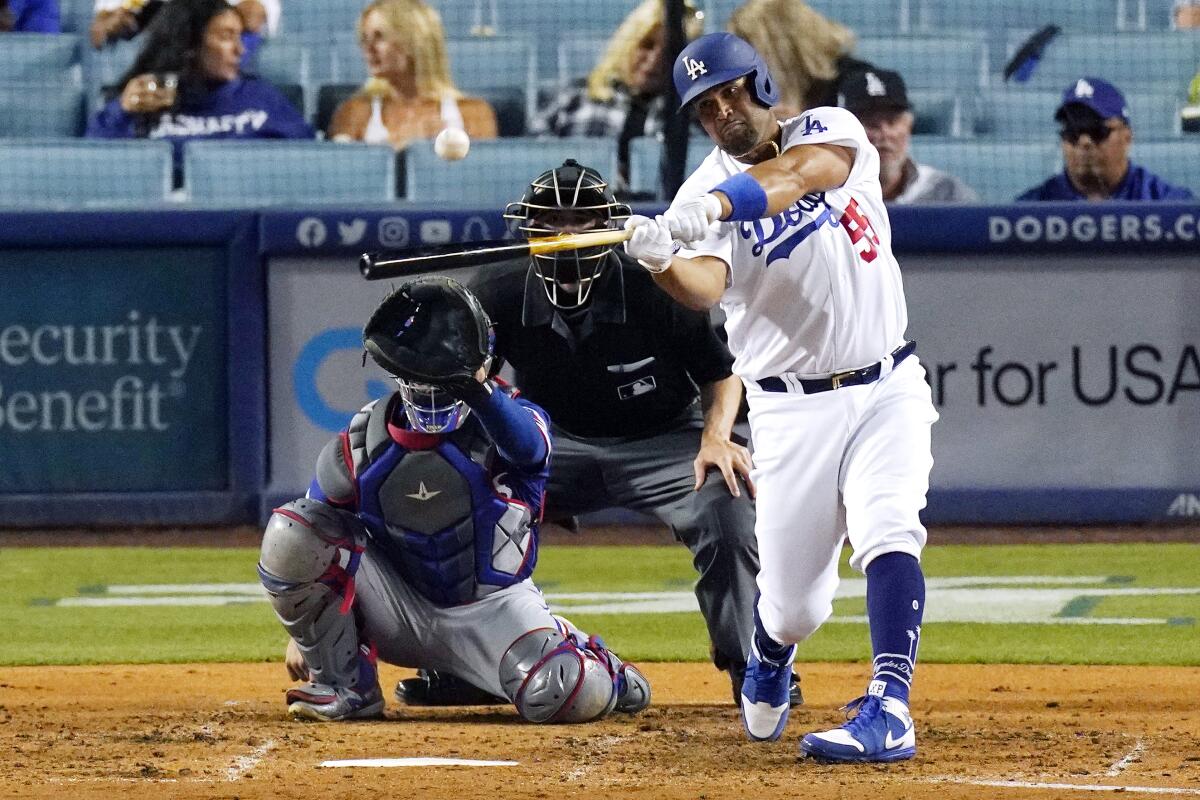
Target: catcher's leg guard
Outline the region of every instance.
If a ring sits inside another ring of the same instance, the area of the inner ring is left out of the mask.
[[[358,632],[354,616],[350,611],[353,600],[353,579],[366,537],[357,518],[317,501],[301,499],[284,505],[273,513],[264,533],[258,571],[278,617],[303,654],[313,684],[334,687],[355,687],[360,677]]]
[[[556,628],[541,628],[526,633],[511,645],[501,660],[500,679],[505,692],[523,718],[532,722],[586,722],[601,718],[614,709],[632,713],[647,707],[650,696],[649,684],[637,669],[624,664],[595,637],[581,648],[573,636],[566,636]]]

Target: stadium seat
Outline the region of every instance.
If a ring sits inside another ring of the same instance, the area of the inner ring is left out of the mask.
[[[1121,9],[1131,0],[1005,0],[1001,3],[969,2],[962,0],[911,0],[914,4],[913,30],[922,33],[984,29],[1013,28],[1036,29],[1049,24],[1055,24],[1065,31],[1102,33],[1117,31],[1124,24],[1119,15]]]
[[[0,142],[0,205],[23,207],[106,208],[161,204],[166,200],[171,187],[172,151],[169,143],[140,140],[123,141],[39,138],[35,140],[6,140]]]
[[[83,132],[84,106],[82,89],[71,85],[44,83],[29,84],[23,83],[0,83],[0,138],[39,137],[67,137],[78,136]]]
[[[983,37],[976,35],[958,36],[897,36],[861,39],[855,54],[878,66],[899,72],[910,89],[973,91],[987,82],[988,49]]]
[[[79,65],[82,43],[80,36],[72,34],[5,33],[0,48],[0,77],[7,82],[70,82],[74,85],[81,85],[82,71]]]
[[[1089,75],[1103,78],[1112,82],[1128,96],[1135,90],[1151,90],[1183,93],[1200,66],[1200,30],[1158,32],[1131,32],[1107,34],[1062,34],[1049,44],[1028,83],[1029,88],[1060,90],[1080,77]],[[1005,54],[1011,55],[1026,37],[1021,31],[1010,31]]]
[[[92,111],[102,105],[106,92],[110,89],[115,88],[135,60],[140,48],[140,43],[134,40],[115,43],[99,51],[87,47],[83,62],[89,103]]]
[[[1170,141],[1134,141],[1130,156],[1132,161],[1145,167],[1173,185],[1187,187],[1200,198],[1200,141],[1185,139]]]
[[[88,36],[91,23],[94,16],[95,0],[59,0],[61,29],[63,33],[69,33],[78,34],[84,37]]]
[[[602,138],[539,139],[523,137],[473,142],[467,159],[455,162],[446,162],[436,156],[430,141],[416,142],[406,150],[407,178],[406,200],[424,203],[453,203],[500,208],[508,202],[518,199],[530,180],[548,168],[560,164],[567,158],[573,158],[608,175],[616,171],[616,141]]]
[[[359,89],[361,84],[324,84],[318,89],[314,127],[320,132],[327,132],[336,109]]]
[[[481,89],[474,92],[487,101],[494,108],[497,118],[498,132],[501,137],[521,136],[525,133],[527,96],[524,89],[518,89],[511,87],[494,89]],[[318,89],[314,125],[318,131],[327,132],[337,107],[357,91],[361,84],[325,84]]]
[[[608,43],[608,37],[584,36],[567,36],[558,44],[557,89],[562,89],[588,76],[603,54]]]
[[[354,32],[359,17],[366,4],[366,0],[285,0],[280,22],[281,34],[299,34]]]
[[[644,136],[632,139],[630,143],[629,191],[637,195],[657,195],[659,187],[659,173],[663,144],[657,137]],[[712,150],[714,145],[706,136],[694,136],[689,139],[685,171],[689,174],[696,169]]]
[[[1055,141],[1021,143],[947,140],[939,137],[913,137],[911,151],[915,160],[955,175],[977,191],[985,202],[1006,203],[1061,170],[1059,147]]]
[[[914,133],[919,135],[956,136],[968,135],[970,131],[970,120],[965,118],[961,102],[956,95],[939,91],[921,90],[907,92],[914,116]]]
[[[828,18],[842,23],[860,35],[877,36],[908,32],[911,8],[917,0],[861,0],[855,3],[848,3],[843,0],[808,0],[808,5]],[[736,8],[746,0],[704,0],[703,6],[708,17],[705,28],[706,32],[726,30],[729,17]]]
[[[1171,29],[1173,22],[1173,10],[1177,0],[1128,0],[1129,6],[1127,13],[1126,28],[1134,30],[1161,31]]]
[[[184,151],[184,172],[187,195],[192,202],[247,207],[275,204],[385,202],[395,199],[395,153],[390,147],[305,141],[260,140],[256,141],[198,141],[186,143]]]
[[[1015,141],[1054,139],[1057,130],[1053,117],[1061,101],[1062,92],[1017,88],[986,90],[978,99],[978,107],[975,115],[977,135],[991,138]],[[1174,95],[1165,93],[1135,92],[1127,97],[1130,107],[1131,124],[1137,138],[1162,139],[1180,135],[1179,104]]]
[[[253,63],[244,68],[244,72],[255,75],[278,86],[288,84],[309,85],[311,79],[310,70],[310,54],[307,47],[284,41],[268,40],[260,48]]]

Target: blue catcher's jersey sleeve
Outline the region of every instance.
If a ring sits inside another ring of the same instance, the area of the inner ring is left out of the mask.
[[[540,519],[544,500],[545,484],[549,474],[552,444],[548,414],[537,405],[520,397],[513,397],[513,402],[532,418],[537,434],[544,443],[546,456],[537,463],[528,465],[516,464],[508,460],[498,451],[492,467],[493,479],[493,488],[499,495],[522,503],[530,507],[534,520]]]

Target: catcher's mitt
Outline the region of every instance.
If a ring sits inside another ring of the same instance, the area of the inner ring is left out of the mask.
[[[363,345],[376,363],[390,374],[403,381],[450,388],[466,381],[474,383],[474,375],[482,367],[486,370],[490,368],[493,340],[491,322],[477,298],[457,281],[443,276],[428,276],[407,282],[391,293],[372,314],[363,331]]]

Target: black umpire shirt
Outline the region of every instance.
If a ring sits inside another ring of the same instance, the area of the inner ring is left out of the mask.
[[[524,396],[545,409],[556,426],[577,437],[633,437],[653,434],[668,428],[698,397],[698,387],[730,376],[733,357],[714,331],[707,313],[688,310],[659,289],[644,269],[613,251],[592,293],[588,307],[583,313],[558,311],[549,301],[537,275],[526,263],[485,268],[472,286],[495,325],[496,353],[512,366],[516,384]]]

